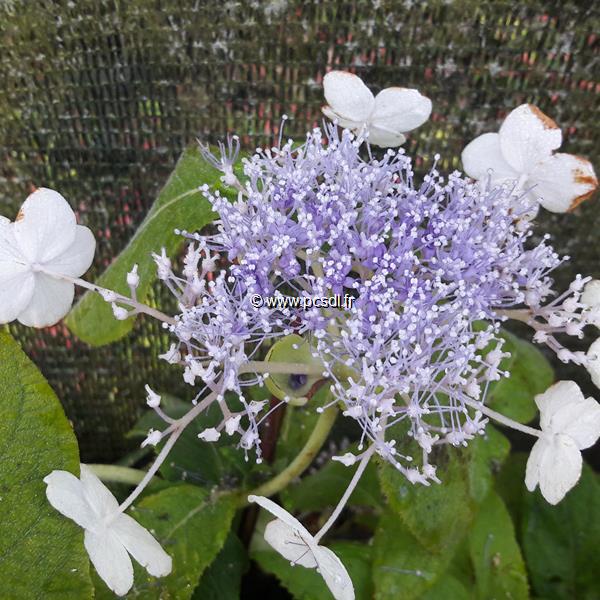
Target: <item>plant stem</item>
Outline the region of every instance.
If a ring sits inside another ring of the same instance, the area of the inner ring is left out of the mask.
[[[143,313],[153,317],[161,321],[172,325],[176,323],[175,319],[158,310],[151,307],[136,300],[84,280],[80,278],[75,278],[43,269],[43,273],[57,279],[61,279],[83,288],[99,293],[106,292],[111,292],[116,296],[115,301],[131,306],[138,313]]]
[[[310,436],[305,445],[300,452],[286,468],[272,479],[255,489],[250,494],[269,497],[277,493],[283,489],[294,479],[304,472],[306,468],[310,465],[322,447],[328,436],[333,426],[339,411],[336,406],[331,406],[323,411],[318,420]]]
[[[375,450],[376,447],[374,443],[364,454],[345,492],[327,521],[314,537],[316,544],[323,537],[332,526],[339,516],[359,481]]]
[[[500,309],[495,311],[498,316],[503,316],[513,320],[517,320],[527,324],[531,326],[532,321],[533,317],[531,311],[528,309]]]
[[[322,375],[324,370],[324,366],[305,364],[306,363],[257,361],[248,361],[240,367],[240,373],[255,372],[281,374],[314,375]]]
[[[210,405],[217,395],[217,392],[213,392],[205,398],[182,417],[174,422],[169,428],[171,434],[152,465],[137,486],[119,507],[118,512],[124,512],[142,492],[163,463],[178,438],[192,420]]]
[[[510,428],[514,429],[535,437],[539,437],[544,433],[541,431],[527,426],[513,420],[497,412],[482,404],[463,398],[464,403],[479,411],[483,414]]]
[[[128,485],[136,485],[141,482],[145,475],[145,471],[124,466],[108,464],[87,464],[87,465],[97,477],[104,481],[127,484]]]

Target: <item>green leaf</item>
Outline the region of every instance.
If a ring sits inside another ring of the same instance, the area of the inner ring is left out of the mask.
[[[420,600],[471,600],[472,595],[466,586],[458,579],[452,575],[445,573],[437,580],[433,587],[427,590],[420,598]]]
[[[280,400],[287,398],[291,399],[291,404],[303,405],[307,402],[306,397],[313,386],[321,377],[321,375],[295,375],[272,373],[265,381],[268,390]],[[281,339],[274,344],[266,355],[265,361],[295,363],[312,366],[317,366],[321,364],[319,360],[312,355],[312,348],[308,342],[297,334],[292,334]]]
[[[240,484],[253,466],[251,461],[246,462],[243,451],[235,446],[229,436],[223,436],[216,442],[206,442],[197,438],[197,434],[221,421],[222,415],[216,403],[190,423],[177,441],[168,458],[160,467],[160,475],[171,481],[186,481],[197,485],[208,486],[217,485],[223,488],[231,488]],[[133,437],[145,438],[149,429],[162,429],[165,425],[155,411],[149,410],[140,418],[129,435]],[[189,404],[164,393],[161,398],[161,406],[166,413],[173,418],[180,418],[192,408]],[[156,445],[154,450],[157,454],[165,443]]]
[[[469,485],[471,497],[477,502],[481,502],[486,498],[493,486],[493,477],[500,469],[510,450],[510,443],[505,436],[492,426],[488,424],[484,436],[478,436],[469,443],[469,451],[470,460],[468,466]]]
[[[183,600],[191,598],[204,570],[211,564],[223,546],[229,532],[237,504],[237,498],[231,494],[219,494],[213,495],[199,487],[184,484],[174,486],[145,498],[129,513],[145,527],[149,529],[173,559],[173,570],[167,577],[155,578],[149,575],[145,569],[135,564],[135,578],[134,586],[127,597],[153,600],[157,598]]]
[[[502,360],[501,368],[510,372],[510,377],[501,379],[490,386],[486,403],[495,410],[512,419],[525,423],[531,421],[538,413],[534,402],[534,396],[545,391],[554,382],[554,373],[550,364],[541,351],[534,345],[503,330],[501,335],[506,341],[502,350],[512,353],[510,357]]]
[[[398,515],[390,510],[383,513],[373,541],[373,569],[372,574],[375,587],[375,599],[380,600],[395,600],[399,598],[410,600],[420,597],[435,584],[445,571],[452,557],[450,551],[442,554],[426,550],[403,524]]]
[[[6,598],[78,599],[93,598],[93,591],[89,573],[89,563],[83,544],[83,530],[72,521],[59,514],[47,501],[43,478],[55,469],[79,474],[79,459],[77,443],[71,427],[55,394],[39,372],[7,332],[0,330],[0,487],[0,585]]]
[[[248,566],[248,556],[245,548],[235,534],[230,533],[217,557],[204,573],[199,585],[192,596],[193,600],[237,600],[240,596],[241,579]]]
[[[203,160],[196,146],[184,150],[175,168],[146,217],[127,246],[95,283],[125,295],[130,294],[126,281],[126,276],[136,262],[139,266],[140,285],[137,292],[139,300],[144,301],[152,284],[156,279],[156,268],[150,253],[159,252],[163,246],[169,255],[175,255],[184,242],[184,238],[174,233],[174,229],[184,227],[190,231],[198,230],[213,220],[216,215],[212,212],[210,204],[197,189],[204,184],[219,187],[220,172]],[[119,339],[128,333],[133,326],[133,319],[119,321],[114,318],[111,307],[97,293],[87,292],[76,305],[66,319],[66,324],[73,333],[86,342],[94,346],[104,345]]]
[[[357,467],[348,467],[339,462],[329,460],[321,469],[302,478],[297,484],[292,484],[279,493],[286,509],[291,512],[306,511],[320,511],[329,506],[336,506],[346,489]],[[382,504],[382,500],[376,466],[372,460],[367,467],[354,491],[348,501],[348,505],[359,505],[376,507]],[[353,451],[355,447],[348,450]]]
[[[443,483],[427,486],[411,484],[400,472],[387,462],[381,462],[379,470],[381,486],[391,508],[402,520],[414,536],[424,547],[433,552],[447,552],[460,541],[473,517],[474,504],[469,489],[467,464],[460,452],[453,448],[448,451],[444,448],[432,456],[432,462],[438,466],[438,476]]]
[[[314,569],[308,569],[301,566],[291,566],[290,562],[285,559],[275,552],[269,550],[252,552],[251,558],[255,560],[263,570],[276,576],[277,578],[296,600],[317,600],[333,598],[320,574]],[[348,542],[337,542],[327,546],[341,559],[353,582],[356,600],[370,600],[373,596],[372,585],[370,578],[370,548],[364,544]]]
[[[526,495],[522,527],[523,546],[534,590],[538,596],[550,600],[554,599],[573,598],[590,600],[598,598],[598,574],[600,570],[600,554],[597,549],[600,538],[600,485],[597,475],[586,464],[579,482],[557,506],[548,505],[538,491]]]
[[[476,585],[478,598],[485,600],[490,598],[525,599],[529,597],[527,579],[525,568],[511,518],[502,500],[496,493],[492,492],[486,499],[481,508],[469,534],[469,549],[476,576]]]
[[[530,495],[524,484],[526,464],[528,456],[525,452],[513,452],[509,457],[502,467],[496,478],[496,482],[495,486],[496,490],[501,497],[507,508],[518,532],[523,531],[521,527],[524,507],[524,495]]]

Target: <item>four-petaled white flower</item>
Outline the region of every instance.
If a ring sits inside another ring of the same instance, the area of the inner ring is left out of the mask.
[[[63,275],[74,278],[81,276],[91,265],[95,249],[95,238],[87,227],[77,225],[75,215],[66,200],[58,192],[40,187],[25,200],[14,224],[4,217],[0,217],[0,323],[7,323],[17,319],[26,326],[43,327],[53,325],[65,316],[71,307],[74,295],[74,284],[51,275]]]
[[[462,160],[465,173],[478,181],[487,182],[489,176],[493,186],[509,181],[520,181],[521,190],[529,190],[528,199],[533,207],[538,203],[551,212],[562,213],[574,208],[592,194],[599,185],[591,162],[577,156],[564,153],[552,153],[562,144],[562,133],[556,123],[533,105],[523,104],[510,112],[502,124],[498,133],[486,133],[476,138],[465,147],[462,153]]]
[[[358,134],[363,131],[368,132],[368,142],[381,147],[395,147],[404,143],[406,139],[403,134],[420,126],[429,118],[432,108],[431,101],[414,89],[395,87],[386,88],[374,96],[359,77],[351,73],[343,71],[331,71],[325,75],[323,82],[325,99],[329,103],[321,109],[327,117],[337,122],[341,127],[349,129]]]
[[[539,483],[541,493],[550,504],[557,504],[577,482],[581,474],[582,466],[581,450],[592,446],[600,435],[600,404],[592,398],[585,398],[577,384],[572,381],[560,381],[552,386],[544,393],[536,396],[535,401],[540,411],[540,423],[542,434],[533,447],[527,462],[525,482],[528,490],[533,491]]]
[[[119,511],[119,504],[112,494],[87,466],[82,464],[80,468],[81,474],[79,479],[67,471],[55,470],[45,477],[43,481],[47,484],[46,495],[51,505],[61,513],[74,521],[85,530],[84,537],[84,544],[91,561],[99,575],[116,595],[125,595],[133,586],[133,567],[129,554],[153,576],[160,577],[168,575],[172,568],[172,560],[152,535],[131,517]]]
[[[354,600],[355,595],[352,582],[344,566],[336,555],[330,549],[319,545],[315,539],[298,520],[274,502],[265,497],[250,495],[247,500],[258,504],[277,518],[267,524],[264,534],[265,540],[280,554],[294,565],[300,565],[307,568],[316,568],[323,578],[326,584],[336,600]]]

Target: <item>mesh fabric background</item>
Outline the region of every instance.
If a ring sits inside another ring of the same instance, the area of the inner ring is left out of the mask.
[[[564,128],[564,150],[587,156],[598,166],[598,41],[599,19],[592,2],[373,1],[345,0],[331,2],[283,0],[237,2],[164,0],[0,2],[0,214],[13,215],[33,185],[59,189],[97,235],[98,248],[91,278],[96,277],[128,241],[166,179],[182,148],[197,136],[214,141],[230,130],[239,133],[246,148],[274,141],[282,113],[290,116],[285,135],[301,137],[308,127],[319,124],[323,74],[330,68],[353,68],[374,90],[393,84],[417,88],[434,101],[432,119],[410,137],[407,148],[423,168],[440,152],[442,171],[459,167],[460,150],[477,134],[495,129],[510,109],[525,101],[537,104]],[[178,373],[155,358],[168,344],[156,323],[140,319],[133,334],[111,346],[93,350],[71,336],[63,325],[40,331],[11,327],[56,390],[76,428],[85,461],[112,460],[125,450],[124,435],[144,405],[143,383],[187,397]],[[575,258],[558,276],[564,286],[577,271],[600,278],[597,205],[592,200],[570,215],[541,215],[539,231],[552,233],[557,250]],[[157,285],[153,293],[162,301],[168,297]],[[581,383],[589,388],[588,376],[579,374]]]

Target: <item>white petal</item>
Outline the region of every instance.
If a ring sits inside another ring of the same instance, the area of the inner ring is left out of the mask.
[[[264,534],[264,538],[279,554],[292,563],[300,565],[307,568],[315,568],[317,563],[314,557],[313,552],[309,546],[299,533],[297,529],[285,523],[279,519],[275,519],[267,524]]]
[[[364,122],[355,121],[341,117],[336,113],[327,105],[322,107],[322,111],[327,117],[333,121],[337,122],[339,126],[356,132],[357,133],[363,128]]]
[[[40,188],[29,196],[23,204],[14,224],[14,234],[21,251],[30,261],[44,263],[54,258],[63,252],[73,243],[75,236],[76,218],[67,201],[57,192],[44,188]]]
[[[111,492],[93,472],[88,466],[82,463],[80,467],[81,473],[81,479],[85,496],[99,518],[103,518],[112,513],[115,513],[118,509],[119,503]]]
[[[27,259],[20,252],[13,234],[13,226],[8,219],[1,217],[0,222],[0,324],[12,322],[28,304],[33,293],[34,285],[34,277],[30,270]]]
[[[401,146],[406,140],[405,136],[401,133],[391,131],[372,125],[368,128],[369,134],[368,139],[368,143],[384,148]]]
[[[65,251],[44,266],[47,270],[72,277],[79,277],[85,273],[89,268],[93,260],[96,244],[95,238],[90,230],[86,227],[77,225],[75,238],[73,242]]]
[[[495,133],[486,133],[474,139],[463,149],[461,157],[465,173],[469,176],[479,181],[486,182],[489,176],[491,185],[494,186],[506,180],[514,180],[518,178],[518,174],[505,160],[500,149],[500,141],[499,134]]]
[[[36,327],[46,327],[54,324],[61,320],[70,310],[74,296],[74,285],[68,282],[56,279],[40,273],[36,273],[33,295],[29,303],[23,311],[19,314],[18,319],[24,325]]]
[[[42,480],[47,484],[46,495],[51,505],[62,514],[76,522],[81,527],[87,529],[91,529],[96,527],[98,523],[97,517],[85,497],[81,481],[74,475],[69,472],[61,470],[54,470]]]
[[[532,192],[536,196],[543,207],[552,212],[562,213],[573,209],[592,195],[598,186],[598,181],[592,166],[590,162],[577,156],[563,153],[558,153],[538,164],[530,173],[530,182],[536,185]]]
[[[600,388],[600,337],[589,347],[586,357],[587,355],[588,362],[586,367],[591,376],[593,382],[596,386]]]
[[[305,540],[312,539],[311,535],[299,521],[284,509],[271,500],[265,497],[252,495],[248,495],[248,501],[257,503],[263,508],[288,525],[298,531]]]
[[[526,464],[525,483],[527,488],[530,492],[534,491],[539,482],[539,477],[542,459],[544,454],[547,450],[548,444],[544,438],[539,438],[532,448]]]
[[[432,104],[430,99],[420,94],[418,90],[398,87],[391,87],[383,90],[375,97],[375,105],[373,113],[370,119],[370,124],[392,132],[401,133],[410,131],[420,126],[429,118],[432,108]]]
[[[600,280],[595,279],[590,281],[586,284],[581,297],[581,302],[590,308],[600,306]]]
[[[600,435],[600,405],[592,398],[585,399],[579,387],[573,381],[562,381],[550,387],[544,394],[535,397],[536,403],[540,409],[540,422],[542,430],[549,433],[568,435],[576,444],[579,449],[584,449],[594,444]]]
[[[562,144],[562,134],[556,123],[534,106],[529,104],[524,104],[514,109],[506,118],[499,129],[501,151],[505,159],[517,172],[525,174],[530,172],[536,164],[550,157],[553,150],[557,149]]]
[[[373,110],[375,102],[373,95],[358,76],[345,71],[331,71],[325,75],[323,82],[325,97],[331,109],[339,118],[346,119],[357,122],[365,122],[371,114]]]
[[[315,550],[315,555],[318,570],[336,600],[354,600],[355,596],[352,580],[343,564],[333,551],[328,548],[319,545]]]
[[[113,532],[109,529],[96,533],[85,530],[84,543],[91,561],[100,577],[115,594],[123,596],[130,590],[133,584],[133,568],[130,557],[122,544]]]
[[[546,450],[542,456],[539,473],[539,484],[541,493],[550,504],[556,504],[562,500],[568,491],[576,484],[580,477],[582,468],[582,456],[574,441],[567,435],[555,435],[549,443]]]
[[[110,528],[132,556],[139,563],[152,575],[156,577],[162,577],[168,575],[172,569],[172,559],[163,549],[159,543],[149,532],[130,516],[125,514],[122,514],[110,524]]]
[[[584,400],[584,396],[578,385],[572,381],[559,381],[551,386],[543,393],[535,396],[535,402],[540,412],[540,423],[542,431],[553,433],[560,433],[561,431],[552,427],[556,424],[554,420],[556,414],[566,406],[571,406],[575,403],[580,402]]]
[[[590,397],[573,406],[565,417],[565,425],[561,431],[573,439],[578,449],[582,450],[594,445],[600,436],[600,405],[594,398]],[[567,409],[563,409],[555,417],[556,420]]]
[[[33,274],[27,266],[13,262],[3,261],[0,257],[0,324],[8,323],[16,319],[19,315],[29,304],[33,295],[35,278]]]

